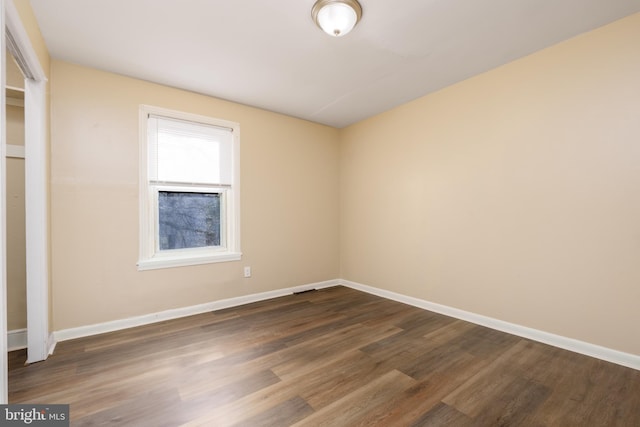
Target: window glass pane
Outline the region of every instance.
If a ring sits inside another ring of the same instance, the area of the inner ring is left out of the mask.
[[[159,133],[157,153],[158,157],[158,180],[163,181],[175,182],[208,183],[218,184],[222,182],[220,174],[220,152],[219,142],[201,138],[185,138],[178,135],[163,133]]]
[[[233,136],[231,130],[201,124],[170,119],[149,117],[149,178],[154,181],[210,184],[215,185],[232,185],[232,154]]]
[[[159,191],[159,249],[164,250],[220,246],[220,193],[204,193]]]

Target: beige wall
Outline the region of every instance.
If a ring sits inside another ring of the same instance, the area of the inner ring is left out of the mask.
[[[6,143],[9,145],[24,146],[25,136],[24,111],[24,107],[13,105],[6,105]],[[21,97],[12,98],[18,101],[23,101],[21,93],[15,93]]]
[[[26,328],[27,324],[26,305],[26,270],[25,225],[25,195],[24,158],[6,158],[6,218],[7,240],[6,246],[7,260],[7,324],[8,330],[14,330]],[[6,134],[7,144],[24,146],[24,108],[10,105],[6,106]]]
[[[341,275],[346,279],[630,353],[640,354],[637,326],[640,322],[640,39],[640,13],[346,128],[341,134]]]
[[[51,120],[51,152],[53,329],[58,330],[97,323],[336,278],[339,273],[338,237],[338,131],[332,128],[229,102],[53,60],[51,72],[52,109]],[[138,253],[138,174],[139,166],[138,111],[140,103],[235,121],[241,125],[241,193],[242,261],[139,272],[136,268]],[[241,268],[246,265],[252,266],[253,278],[243,279]]]

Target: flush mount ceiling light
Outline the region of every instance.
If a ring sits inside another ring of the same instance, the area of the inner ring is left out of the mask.
[[[338,37],[343,36],[350,32],[360,19],[362,14],[362,9],[360,4],[355,0],[318,0],[314,5],[312,9],[312,16],[314,21],[323,31],[332,36]]]

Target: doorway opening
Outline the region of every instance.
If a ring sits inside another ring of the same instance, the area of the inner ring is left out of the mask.
[[[7,74],[7,63],[11,56],[23,76],[24,86],[24,203],[26,277],[26,311],[27,363],[45,360],[52,350],[53,340],[49,331],[49,323],[48,196],[47,165],[48,151],[48,132],[46,116],[46,76],[13,2],[0,0],[0,10],[4,8],[4,13],[0,13],[0,25],[6,28],[0,37],[1,70],[3,83]],[[0,329],[7,333],[7,291],[6,274],[7,258],[6,195],[7,172],[6,159],[3,154],[0,158],[0,185],[2,200],[0,204],[0,317]],[[6,403],[8,394],[7,355],[6,333],[0,341],[0,403]],[[5,130],[7,115],[5,99],[7,89],[3,87],[0,96],[0,105],[2,112],[1,153],[5,154],[7,150]]]

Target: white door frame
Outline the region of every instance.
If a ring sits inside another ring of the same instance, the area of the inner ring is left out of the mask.
[[[0,333],[0,404],[4,404],[8,403],[8,377],[7,354],[7,296],[6,273],[6,103],[4,86],[6,86],[6,69],[5,40],[4,31],[0,37],[0,83],[3,87],[0,91]],[[5,0],[0,0],[0,28],[5,28]]]
[[[53,341],[49,332],[49,256],[47,154],[47,144],[48,130],[46,112],[46,76],[12,0],[0,0],[4,19],[0,19],[0,27],[7,30],[2,32],[0,47],[2,51],[2,82],[4,88],[6,77],[5,45],[13,52],[21,68],[28,78],[25,79],[25,213],[27,276],[27,364],[47,359]],[[6,401],[7,396],[6,325],[6,179],[5,157],[6,145],[5,118],[6,120],[4,89],[0,99],[2,103],[2,170],[0,174],[1,206],[0,210],[2,233],[0,258],[1,288],[0,319],[4,338],[0,342],[0,369],[2,374],[0,401]]]
[[[48,201],[47,158],[46,81],[29,79],[25,81],[25,163],[25,206],[27,305],[27,364],[45,360],[49,355],[53,340],[49,330],[49,250]]]

